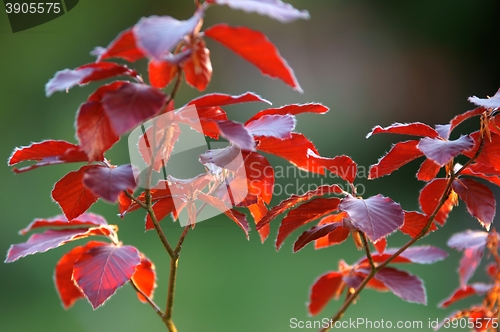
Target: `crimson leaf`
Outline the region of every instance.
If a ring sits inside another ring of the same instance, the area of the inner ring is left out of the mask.
[[[337,272],[330,272],[321,276],[314,282],[310,292],[309,297],[308,310],[311,315],[317,315],[326,305],[332,298],[338,299],[344,287],[343,277],[341,273]]]
[[[369,172],[369,179],[375,179],[390,174],[402,166],[423,155],[423,153],[417,148],[418,140],[409,140],[411,141],[400,142],[396,143],[386,155],[379,159],[378,163],[371,166]]]
[[[205,42],[201,40],[193,45],[193,50],[191,56],[187,59],[183,65],[185,76],[186,82],[191,86],[196,88],[200,91],[205,90],[211,79],[212,75],[212,67],[210,57],[210,53],[209,49],[205,47]]]
[[[431,127],[425,124],[418,122],[406,124],[400,123],[394,123],[393,125],[383,128],[379,126],[374,127],[371,132],[367,134],[366,138],[368,138],[372,135],[382,133],[388,133],[409,135],[416,136],[422,136],[426,137],[435,138],[439,136],[437,131]]]
[[[329,234],[333,233],[337,239],[338,243],[342,242],[349,236],[350,230],[344,227],[342,223],[338,222],[317,226],[315,226],[301,234],[294,244],[293,251],[296,252],[303,248],[304,246],[313,241],[323,237],[329,237]],[[328,242],[333,242],[332,240]]]
[[[148,258],[141,254],[141,261],[139,265],[137,265],[136,269],[131,279],[134,283],[148,298],[152,299],[153,297],[154,290],[156,287],[156,274],[154,265]],[[147,299],[143,295],[138,292],[137,295],[140,301],[147,304]]]
[[[419,201],[422,210],[428,217],[432,214],[439,204],[440,200],[444,193],[447,186],[447,180],[439,178],[440,179],[435,179],[427,184],[420,192]],[[446,200],[436,216],[435,221],[443,225],[453,207],[457,203],[457,199],[456,195],[452,192]]]
[[[318,155],[311,150],[309,150],[308,155],[314,162],[314,163],[324,167],[330,172],[335,175],[351,183],[353,183],[357,175],[357,164],[348,156],[343,155],[332,158],[322,157]]]
[[[268,104],[272,104],[270,102],[255,94],[250,92],[246,92],[246,93],[239,95],[234,96],[220,93],[213,93],[202,96],[192,100],[186,105],[195,105],[198,109],[207,107],[224,106],[236,104],[246,102],[264,102]]]
[[[35,143],[25,147],[16,148],[13,152],[8,161],[8,165],[11,166],[24,161],[36,161],[36,164],[19,169],[14,168],[13,170],[17,173],[27,171],[39,167],[48,165],[72,162],[81,162],[88,161],[86,154],[82,151],[80,147],[74,144],[60,140],[46,140],[41,142]]]
[[[472,179],[465,178],[461,178],[455,180],[452,184],[453,189],[466,204],[468,212],[474,217],[476,217],[482,226],[489,230],[491,224],[495,215],[496,209],[496,201],[494,195],[488,187]]]
[[[107,245],[107,243],[94,241],[90,241],[84,246],[77,246],[61,257],[55,268],[54,279],[55,284],[62,303],[65,309],[69,308],[79,299],[84,297],[82,292],[75,284],[72,278],[75,261],[80,257],[82,253],[87,251],[92,247]]]
[[[121,191],[128,190],[134,190],[136,187],[136,183],[131,165],[122,165],[114,168],[104,167],[96,167],[88,169],[83,176],[83,183],[93,194],[110,202],[116,202]]]
[[[54,217],[46,219],[36,219],[25,228],[19,231],[19,234],[23,235],[34,229],[46,227],[57,227],[78,226],[82,226],[86,225],[91,226],[100,226],[107,225],[106,220],[101,216],[91,213],[83,213],[76,219],[68,221],[64,215],[58,215]]]
[[[295,115],[303,113],[311,113],[324,114],[328,112],[329,108],[321,104],[317,103],[310,103],[306,104],[296,104],[286,105],[279,108],[275,108],[263,110],[257,113],[244,124],[247,124],[262,117],[266,115]]]
[[[67,219],[71,220],[76,218],[89,209],[91,205],[97,201],[98,197],[91,192],[83,183],[83,177],[88,170],[98,166],[82,166],[79,170],[70,172],[67,174],[56,183],[52,191],[52,197],[59,205],[63,211]]]
[[[97,62],[108,58],[117,57],[122,58],[130,62],[133,62],[144,57],[145,55],[142,50],[137,47],[136,38],[131,28],[120,33],[111,43],[107,48],[96,48],[92,53],[98,56]]]
[[[280,79],[298,91],[303,92],[292,70],[281,56],[275,46],[269,41],[265,35],[260,32],[244,27],[234,27],[224,24],[217,24],[205,30],[205,35],[217,41],[233,51],[240,56],[257,67],[263,74],[271,77]]]
[[[473,295],[481,295],[487,292],[491,289],[493,285],[489,284],[479,283],[473,283],[475,284],[468,285],[464,288],[459,288],[455,290],[453,294],[452,294],[446,299],[441,302],[437,307],[445,308],[454,303],[460,300]]]
[[[362,231],[374,242],[380,240],[398,229],[403,225],[404,219],[404,214],[400,205],[389,198],[379,195],[364,199],[359,199],[350,195],[344,198],[339,205],[339,209],[348,213],[349,219],[352,223],[354,227]]]
[[[139,253],[136,248],[129,246],[121,246],[109,245],[107,246],[99,246],[91,248],[80,256],[74,264],[73,279],[89,301],[94,309],[101,305],[131,278],[141,261]]]

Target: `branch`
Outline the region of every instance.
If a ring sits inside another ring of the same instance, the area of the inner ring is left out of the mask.
[[[160,308],[156,305],[152,299],[148,296],[137,286],[132,278],[131,277],[130,282],[131,284],[134,289],[143,296],[152,307],[158,315],[162,318],[163,318],[164,314]]]

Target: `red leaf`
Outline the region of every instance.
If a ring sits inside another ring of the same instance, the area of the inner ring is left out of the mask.
[[[426,137],[421,139],[417,147],[420,150],[430,159],[437,163],[441,167],[466,150],[470,150],[474,145],[474,141],[468,136],[462,136],[456,140],[446,140],[438,138],[430,138]]]
[[[283,242],[293,231],[310,222],[337,210],[340,199],[335,197],[329,198],[323,198],[319,197],[305,203],[294,209],[292,209],[282,221],[278,231],[276,242],[276,249],[279,250]],[[325,232],[322,236],[327,234]]]
[[[347,239],[351,231],[350,229],[343,227],[338,227],[332,231],[326,236],[319,238],[315,241],[315,249],[323,248],[342,243]],[[322,218],[318,224],[320,226],[335,223],[342,223],[343,219],[347,217],[347,213],[343,212],[338,213],[330,215]]]
[[[296,133],[292,133],[290,139],[280,139],[272,137],[255,137],[259,142],[255,149],[276,155],[285,159],[300,169],[319,174],[324,174],[324,166],[320,165],[314,158],[310,158],[309,149],[316,155],[320,155],[319,154],[312,142],[307,139],[304,135]]]
[[[413,123],[406,124],[400,123],[394,123],[393,125],[383,128],[379,126],[374,127],[371,132],[365,137],[368,138],[372,135],[382,133],[388,133],[409,135],[416,136],[422,136],[426,137],[435,138],[439,136],[437,131],[431,127],[423,123],[417,122]]]
[[[445,308],[454,303],[458,301],[473,295],[482,295],[490,290],[493,285],[489,284],[479,283],[473,283],[475,284],[468,285],[464,288],[459,288],[452,294],[446,299],[441,302],[437,307]]]
[[[185,36],[193,32],[199,23],[204,12],[198,11],[189,19],[184,21],[180,21],[169,16],[151,16],[146,18],[142,18],[133,28],[133,32],[135,36],[138,48],[144,52],[149,57],[155,58],[157,61],[161,61],[164,56],[168,55],[177,44],[182,41]]]
[[[339,205],[339,209],[348,213],[349,219],[355,228],[364,232],[373,243],[397,230],[403,225],[404,219],[404,214],[400,205],[389,198],[379,195],[364,199],[359,199],[349,195],[343,199]]]
[[[58,215],[54,217],[46,219],[36,219],[25,228],[19,231],[19,234],[24,235],[30,231],[36,229],[46,227],[57,227],[80,226],[101,226],[108,225],[105,219],[101,216],[91,213],[83,213],[76,219],[68,221],[64,215]]]
[[[290,208],[296,205],[309,200],[315,197],[333,193],[340,194],[342,193],[342,189],[336,185],[327,186],[329,185],[323,185],[314,190],[309,191],[302,195],[293,195],[279,203],[279,204],[273,207],[260,221],[255,228],[260,229],[266,225],[277,216],[285,211]]]
[[[378,253],[381,254],[386,250],[387,244],[387,240],[384,238],[382,238],[382,239],[378,241],[373,243],[374,246]]]
[[[357,175],[357,164],[349,157],[344,155],[331,158],[322,157],[311,151],[308,152],[309,157],[313,159],[316,164],[323,166],[329,171],[333,174],[351,183],[353,183]]]
[[[115,132],[108,117],[105,112],[101,102],[89,101],[82,104],[78,110],[76,122],[76,135],[82,149],[84,150],[88,157],[89,161],[101,160],[104,152],[110,149],[120,138]]]
[[[317,315],[327,304],[332,298],[338,299],[343,291],[344,287],[343,277],[341,273],[337,272],[330,272],[321,276],[314,282],[310,292],[309,298],[308,309],[310,315]]]
[[[420,303],[426,305],[427,301],[424,286],[422,281],[419,277],[411,275],[407,272],[390,267],[385,267],[376,274],[374,278],[380,281],[392,291],[396,295],[406,301]]]
[[[270,204],[273,195],[274,183],[275,182],[274,175],[274,170],[265,157],[255,152],[250,152],[244,156],[246,176],[248,185],[248,193],[262,198],[265,203]]]
[[[94,309],[101,305],[132,277],[137,266],[142,262],[139,253],[136,248],[129,246],[119,246],[109,245],[107,246],[100,246],[92,248],[82,254],[76,261],[74,265],[73,279],[89,301]]]
[[[243,94],[235,96],[219,93],[213,93],[201,96],[197,98],[190,101],[186,106],[191,105],[195,105],[198,109],[208,107],[225,106],[230,105],[247,102],[263,102],[268,104],[272,104],[270,102],[255,94],[250,92],[248,92]]]
[[[259,112],[249,119],[245,124],[247,124],[260,118],[266,115],[295,115],[305,113],[311,113],[324,114],[328,112],[329,108],[321,104],[317,103],[310,103],[306,104],[293,104],[284,106],[279,108],[275,108],[263,110]]]
[[[255,143],[254,139],[248,130],[244,126],[243,124],[233,121],[227,120],[225,121],[217,121],[217,124],[220,130],[220,135],[222,136],[230,142],[236,145],[241,149],[250,151],[254,149]]]
[[[466,204],[468,212],[474,217],[478,219],[479,223],[488,230],[489,229],[495,215],[496,209],[496,201],[494,195],[488,187],[472,179],[460,178],[455,180],[452,184],[453,189]]]
[[[420,205],[423,212],[428,216],[432,214],[437,207],[441,198],[445,191],[447,184],[447,179],[434,179],[425,186],[420,193],[419,200]],[[435,218],[436,222],[442,225],[444,224],[450,212],[457,203],[457,196],[453,193],[451,193],[439,211]]]
[[[116,202],[120,193],[125,190],[133,190],[137,187],[131,165],[122,165],[114,168],[104,167],[97,167],[89,168],[85,173],[83,177],[83,183],[93,194],[110,202]]]
[[[293,116],[289,115],[265,115],[255,120],[250,122],[245,123],[245,128],[249,131],[251,135],[256,136],[275,137],[281,139],[291,138],[291,133],[295,127],[296,120]]]
[[[274,78],[278,78],[298,91],[303,92],[295,77],[292,69],[288,66],[287,62],[283,59],[274,45],[269,41],[265,35],[260,32],[244,27],[234,27],[224,24],[217,24],[205,30],[205,36],[209,37],[217,41],[233,51],[240,56],[257,67],[263,74]]]
[[[284,3],[280,0],[210,0],[209,3],[216,3],[220,5],[227,5],[234,9],[239,9],[250,13],[255,12],[262,15],[266,15],[283,23],[287,23],[297,19],[309,19],[309,13],[305,10],[299,11],[289,4]]]
[[[198,192],[198,199],[214,207],[222,212],[232,220],[245,232],[247,239],[249,238],[248,234],[249,226],[247,221],[245,215],[227,206],[224,202],[213,196],[209,196],[202,192]]]
[[[259,224],[257,223],[266,215],[268,211],[262,199],[260,197],[257,202],[258,203],[252,204],[247,207],[254,220],[255,224]],[[259,235],[262,243],[266,240],[270,233],[270,225],[268,224],[258,230]]]
[[[450,122],[451,128],[450,126],[450,131],[451,131],[464,121],[475,116],[481,115],[481,114],[487,110],[482,107],[478,107],[474,109],[458,115],[453,118]]]
[[[72,278],[75,261],[80,257],[82,253],[87,251],[92,247],[107,245],[107,243],[94,241],[90,241],[84,246],[77,246],[61,257],[55,268],[54,281],[63,306],[66,309],[70,308],[78,299],[85,297],[80,289],[75,284]]]
[[[48,97],[57,91],[66,91],[76,85],[82,85],[93,81],[100,80],[120,75],[134,76],[138,75],[135,71],[130,69],[126,66],[108,62],[97,62],[84,65],[72,70],[66,69],[57,72],[53,78],[45,85],[46,96]]]
[[[413,238],[420,234],[420,233],[427,223],[430,218],[426,215],[418,212],[412,211],[404,211],[404,223],[400,230],[401,232],[410,236]],[[437,228],[434,222],[433,222],[428,232],[436,230]]]
[[[421,165],[419,169],[417,174],[417,178],[422,181],[426,181],[426,182],[430,181],[436,177],[441,167],[433,161],[429,159],[425,159],[425,160]]]
[[[212,75],[212,67],[210,59],[210,53],[209,49],[205,47],[205,42],[201,39],[192,46],[193,50],[191,56],[187,59],[183,65],[185,76],[186,82],[193,87],[201,91],[205,90],[211,79]]]
[[[166,97],[160,90],[143,84],[129,83],[128,82],[123,84],[116,90],[107,91],[102,98],[103,107],[108,117],[115,132],[120,135],[132,129],[144,121],[156,115],[164,104]]]
[[[7,263],[16,261],[20,258],[37,253],[41,253],[58,247],[68,242],[94,235],[99,235],[108,236],[112,233],[106,225],[94,228],[78,228],[54,230],[50,229],[42,233],[37,233],[32,235],[27,242],[13,245],[9,249],[5,262]]]
[[[74,144],[65,141],[57,140],[48,140],[37,143],[33,143],[29,146],[18,148],[14,150],[8,161],[8,165],[11,166],[24,161],[36,161],[36,164],[19,169],[14,168],[14,172],[18,173],[30,170],[39,167],[54,164],[59,164],[71,162],[81,162],[88,161],[86,154],[82,151],[80,147]]]
[[[396,143],[386,155],[379,159],[378,163],[371,166],[369,172],[369,179],[375,179],[390,174],[404,165],[423,155],[422,151],[417,148],[418,140],[409,140],[411,141],[400,142]]]
[[[93,53],[98,56],[97,62],[109,58],[116,57],[124,59],[130,62],[133,62],[144,57],[146,55],[136,46],[136,39],[132,31],[132,27],[120,33],[111,43],[107,48],[103,49],[97,48]]]
[[[88,170],[98,166],[83,166],[77,171],[70,172],[67,174],[56,183],[52,191],[52,197],[59,205],[63,211],[67,219],[71,220],[76,218],[89,209],[91,205],[97,201],[98,197],[85,187],[83,183],[84,175]]]
[[[150,83],[153,87],[161,89],[167,86],[176,75],[178,70],[178,66],[174,65],[167,61],[158,61],[154,59],[150,59],[148,66],[148,74]]]
[[[319,226],[315,226],[301,234],[294,244],[293,251],[296,252],[303,248],[307,244],[320,238],[324,237],[328,239],[328,235],[332,232],[342,240],[337,242],[339,243],[343,242],[349,236],[350,230],[344,227],[342,223],[332,223],[323,225]]]
[[[160,200],[153,205],[153,210],[158,221],[160,221],[171,213],[172,213],[176,216],[178,216],[184,207],[186,203],[177,198],[167,197]],[[154,229],[154,225],[151,218],[149,214],[147,214],[146,219],[145,229],[148,230]],[[176,210],[177,207],[180,210]]]
[[[470,102],[483,107],[488,108],[492,108],[492,109],[500,107],[500,88],[493,97],[484,99],[479,98],[475,96],[469,97],[468,99]]]
[[[140,257],[141,258],[140,262],[131,278],[135,285],[146,295],[151,299],[153,298],[153,294],[156,287],[156,279],[155,266],[148,258],[141,254]],[[147,299],[141,294],[137,292],[138,299],[143,303],[147,303]]]

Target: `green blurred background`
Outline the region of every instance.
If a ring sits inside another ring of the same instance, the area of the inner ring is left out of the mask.
[[[309,10],[312,19],[283,25],[268,18],[220,7],[209,8],[204,26],[220,22],[247,26],[264,32],[276,44],[295,72],[305,92],[301,95],[278,81],[262,77],[257,70],[221,46],[208,40],[214,71],[213,79],[207,90],[236,94],[251,90],[279,106],[291,103],[321,102],[332,109],[327,115],[299,115],[297,130],[307,134],[324,157],[348,153],[365,169],[376,161],[399,137],[392,136],[365,138],[371,127],[399,122],[422,121],[432,125],[446,122],[455,115],[472,108],[466,98],[471,95],[482,97],[494,94],[500,85],[500,3],[496,0],[473,1],[431,0],[406,1],[328,0],[300,1],[289,1],[298,8]],[[278,254],[273,247],[278,221],[274,221],[271,238],[263,245],[254,230],[248,242],[235,224],[223,217],[201,222],[189,235],[182,251],[174,312],[175,321],[180,331],[291,331],[290,319],[307,320],[306,304],[310,285],[321,274],[336,269],[340,258],[351,264],[362,255],[350,240],[339,246],[316,251],[310,246],[293,255],[290,246],[301,231],[294,233]],[[186,0],[144,0],[138,1],[82,0],[75,8],[58,19],[28,30],[12,34],[6,13],[0,13],[0,116],[1,136],[0,157],[6,160],[15,147],[50,138],[75,142],[73,125],[77,108],[100,83],[73,88],[69,94],[57,93],[46,99],[43,86],[58,70],[77,67],[95,59],[88,53],[96,46],[106,46],[121,31],[135,24],[140,17],[156,14],[186,19],[193,13],[193,2]],[[149,306],[138,302],[131,287],[126,285],[102,307],[94,312],[85,300],[78,301],[68,312],[62,308],[53,284],[53,269],[59,257],[76,244],[70,244],[46,253],[27,257],[11,264],[0,264],[0,331],[162,331],[166,330]],[[433,321],[480,299],[474,298],[457,304],[445,311],[435,306],[458,286],[457,268],[460,255],[445,246],[445,242],[454,232],[479,226],[461,205],[453,211],[445,228],[425,238],[421,243],[432,243],[450,252],[449,258],[432,266],[410,266],[406,268],[424,279],[427,288],[428,306],[406,303],[392,294],[365,290],[357,303],[348,310],[345,319],[365,318],[372,320],[421,320],[426,331],[429,319]],[[0,169],[2,182],[0,252],[6,253],[10,244],[26,241],[16,232],[37,217],[48,217],[61,213],[49,195],[53,184],[76,165],[52,166],[15,176],[5,164]],[[122,220],[116,217],[116,207],[99,201],[92,209],[120,227],[120,238],[125,243],[135,245],[157,264],[158,282],[155,299],[163,308],[168,276],[168,260],[154,232],[143,233],[143,213],[135,213]],[[401,203],[405,210],[417,209],[418,190],[424,185],[413,177],[419,163],[414,162],[389,177],[369,182],[362,179],[358,182],[366,188],[365,197],[381,193]],[[259,110],[260,104],[228,107],[230,118],[243,121]],[[114,163],[127,163],[127,148],[123,139],[109,154]],[[176,100],[179,106],[200,94],[184,84]],[[170,238],[177,238],[182,229],[166,219],[163,224]],[[331,317],[341,304],[332,301],[316,319]],[[389,237],[389,246],[399,246],[408,239],[403,234]],[[481,268],[472,280],[487,281]],[[301,183],[337,180],[300,178]],[[459,129],[465,132],[478,124],[472,121]],[[132,65],[145,74],[145,62]],[[277,158],[269,158],[274,165],[288,165]],[[296,183],[296,178],[284,178],[279,183]],[[274,198],[273,205],[282,200],[282,196]]]

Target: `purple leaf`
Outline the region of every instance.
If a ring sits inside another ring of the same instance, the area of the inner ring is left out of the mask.
[[[420,140],[420,142],[417,146],[427,157],[437,163],[438,165],[443,166],[450,161],[456,156],[465,151],[471,149],[474,145],[473,139],[468,136],[462,135],[459,139],[450,141],[438,138],[430,138],[426,137]]]
[[[65,69],[57,72],[55,76],[45,85],[45,91],[47,97],[51,96],[54,92],[59,91],[65,91],[76,85],[81,83],[86,77],[92,74],[93,70],[92,68],[85,68],[73,70],[69,69]]]
[[[134,26],[133,31],[136,38],[138,47],[148,56],[160,61],[171,52],[176,45],[187,35],[194,31],[203,15],[203,11],[197,11],[190,19],[183,21],[177,20],[169,16],[152,16],[142,19]]]
[[[28,255],[45,252],[58,247],[66,243],[74,240],[92,235],[105,235],[109,234],[109,232],[104,225],[103,227],[90,229],[86,228],[79,228],[55,230],[49,229],[42,233],[33,234],[28,240],[27,242],[13,245],[9,249],[5,263],[13,262]]]
[[[404,224],[404,213],[400,205],[389,198],[379,195],[364,199],[359,199],[349,195],[343,199],[339,205],[339,209],[348,213],[350,220],[354,227],[362,231],[374,242],[375,242],[397,230]]]
[[[120,86],[118,89],[106,92],[102,98],[104,109],[109,119],[116,134],[120,135],[132,129],[146,120],[154,116],[159,112],[165,101],[166,97],[160,90],[144,84],[129,83],[127,82]]]
[[[110,202],[116,202],[120,193],[125,190],[134,190],[136,187],[136,183],[131,165],[123,165],[115,168],[101,167],[96,167],[88,169],[85,173],[83,179],[84,184],[93,194],[102,198]]]
[[[309,19],[309,13],[305,10],[300,11],[291,6],[290,4],[284,3],[280,0],[213,0],[209,1],[222,5],[227,5],[234,9],[239,9],[248,12],[255,12],[261,15],[266,15],[283,23],[290,22],[297,19]]]
[[[469,97],[468,100],[472,103],[476,104],[476,105],[485,107],[486,108],[499,108],[500,106],[500,88],[493,97],[484,99],[479,98],[475,96]]]
[[[79,257],[74,264],[73,279],[95,309],[101,305],[132,277],[141,260],[139,253],[136,248],[129,246],[114,246],[110,245],[93,247]]]
[[[424,245],[422,246],[413,246],[405,250],[400,256],[409,260],[414,263],[423,264],[429,264],[445,259],[448,255],[448,253],[440,248],[428,245]],[[389,254],[391,255],[396,252],[399,248],[391,248],[385,250],[384,254]]]
[[[78,218],[68,221],[64,215],[58,215],[54,217],[45,219],[37,218],[25,228],[19,231],[19,234],[24,235],[30,231],[34,229],[45,227],[56,227],[79,226],[100,226],[107,225],[106,220],[101,216],[91,213],[82,213]]]
[[[374,278],[382,282],[396,295],[406,301],[420,303],[426,305],[427,301],[424,286],[422,281],[419,277],[412,275],[407,272],[390,267],[385,267],[376,274]]]
[[[222,136],[232,143],[238,146],[242,150],[253,150],[255,146],[255,142],[252,136],[243,124],[237,122],[226,120],[228,121],[217,121],[217,124],[221,132],[221,136]]]
[[[291,137],[291,133],[295,127],[296,122],[294,116],[290,115],[265,115],[255,120],[250,122],[245,125],[246,129],[249,130],[250,134],[254,136],[271,136],[283,139]]]

